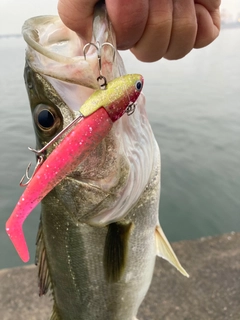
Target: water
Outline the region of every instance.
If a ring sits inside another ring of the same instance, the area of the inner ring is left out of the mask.
[[[147,98],[147,110],[152,126],[161,149],[162,163],[162,185],[160,211],[161,224],[170,241],[191,239],[233,231],[240,231],[240,87],[239,82],[240,58],[240,29],[223,30],[216,42],[204,49],[194,51],[182,60],[169,62],[165,60],[152,64],[144,64],[137,61],[128,53],[123,54],[128,72],[142,73],[145,78],[145,94]],[[17,255],[4,230],[5,224],[23,190],[18,185],[19,179],[23,174],[28,162],[35,159],[26,147],[35,145],[35,139],[32,127],[29,105],[22,75],[24,66],[24,41],[19,38],[0,39],[0,108],[1,112],[0,139],[0,253],[0,268],[18,266],[23,264]],[[34,262],[35,240],[38,225],[40,208],[37,208],[26,221],[24,228],[30,249],[31,259],[30,264]]]

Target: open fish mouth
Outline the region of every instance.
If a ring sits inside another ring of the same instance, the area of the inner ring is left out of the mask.
[[[110,31],[106,37],[105,23],[97,23],[103,30],[98,31],[97,36],[93,34],[92,44],[100,44],[99,48],[93,45],[85,47],[86,43],[74,32],[67,28],[62,22],[58,16],[39,16],[26,21],[22,30],[23,36],[28,45],[28,49],[26,54],[26,58],[33,69],[41,74],[51,77],[51,81],[54,83],[54,78],[66,82],[76,84],[93,89],[99,89],[99,83],[97,79],[99,75],[99,67],[101,68],[101,72],[108,81],[119,76],[119,70],[124,73],[124,68],[122,63],[115,51],[114,47],[110,44],[114,42],[113,35]],[[101,54],[101,66],[99,66],[99,54]],[[101,16],[101,20],[106,18]],[[72,106],[66,100],[65,102]],[[116,59],[116,63],[112,62]]]
[[[42,74],[68,82],[77,84],[96,89],[99,87],[95,76],[92,70],[94,69],[84,60],[83,49],[84,45],[82,40],[73,32],[64,25],[58,16],[40,16],[27,20],[25,23],[22,30],[24,38],[28,45],[27,59],[28,59],[32,68]],[[95,65],[98,62],[94,61]]]

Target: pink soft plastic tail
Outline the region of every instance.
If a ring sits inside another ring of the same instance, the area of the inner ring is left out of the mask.
[[[34,175],[24,191],[6,224],[6,231],[21,259],[26,263],[29,259],[29,253],[23,231],[23,223],[31,212],[39,203],[57,184],[77,167],[101,141],[109,132],[113,124],[104,108],[100,108],[94,113],[77,124],[67,135],[43,163]]]

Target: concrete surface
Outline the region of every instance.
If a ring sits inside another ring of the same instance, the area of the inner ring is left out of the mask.
[[[162,259],[157,258],[155,271],[151,287],[139,311],[138,320],[240,320],[240,233],[233,233],[220,236],[190,241],[184,241],[172,244],[177,255],[190,275],[189,280],[180,274],[170,265]],[[38,298],[36,266],[29,266],[20,268],[4,269],[0,271],[0,320],[49,320],[51,311],[51,297]]]

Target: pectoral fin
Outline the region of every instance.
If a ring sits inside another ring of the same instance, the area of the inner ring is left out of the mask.
[[[128,242],[131,231],[133,225],[132,223],[124,224],[117,223],[113,223],[108,226],[108,230],[105,243],[104,254],[104,264],[105,276],[108,282],[117,282],[120,278],[124,271],[126,264],[128,252]]]
[[[181,265],[173,250],[164,233],[160,225],[156,227],[155,234],[156,246],[157,250],[157,254],[160,258],[161,257],[169,262],[180,272],[184,275],[184,276],[189,277],[188,273],[185,270]]]

